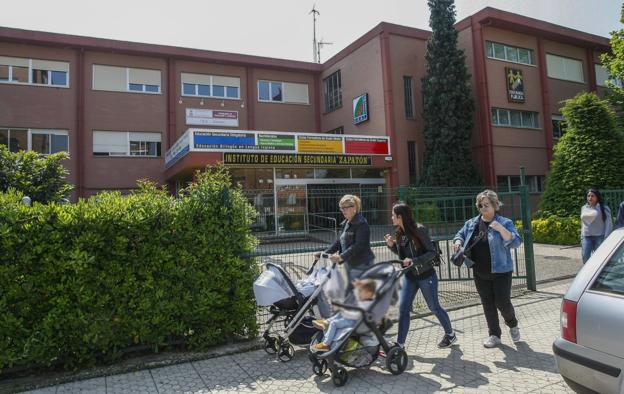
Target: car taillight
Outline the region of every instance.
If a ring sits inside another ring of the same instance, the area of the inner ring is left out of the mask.
[[[575,343],[577,342],[576,329],[576,321],[577,303],[564,299],[562,304],[561,315],[561,334],[562,338],[568,341]]]

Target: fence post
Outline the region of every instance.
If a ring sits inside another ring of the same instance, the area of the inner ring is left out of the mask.
[[[525,258],[527,281],[527,288],[532,291],[536,291],[536,278],[532,235],[531,216],[531,211],[529,199],[528,186],[525,181],[525,168],[520,166],[521,177],[520,195],[521,207],[521,215],[523,231],[523,237],[525,254]]]

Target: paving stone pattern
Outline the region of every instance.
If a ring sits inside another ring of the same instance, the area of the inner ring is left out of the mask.
[[[434,315],[413,320],[406,345],[409,357],[408,369],[401,375],[394,376],[385,369],[384,359],[380,358],[368,369],[349,369],[349,380],[343,388],[336,388],[327,374],[321,378],[314,375],[305,350],[299,349],[292,361],[284,363],[260,350],[154,369],[75,382],[28,392],[33,394],[64,393],[267,393],[430,393],[439,392],[462,393],[496,393],[507,392],[530,393],[572,393],[557,373],[551,349],[552,342],[559,333],[559,313],[561,298],[570,282],[559,282],[513,299],[520,324],[522,340],[514,345],[507,329],[503,330],[502,346],[487,350],[481,345],[488,333],[481,306],[474,306],[449,312],[459,339],[450,349],[438,349],[436,345],[443,333]]]

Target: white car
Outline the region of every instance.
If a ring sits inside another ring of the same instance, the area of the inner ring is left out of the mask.
[[[581,269],[565,294],[561,310],[561,336],[554,341],[553,350],[559,371],[568,385],[577,392],[624,393],[624,232],[624,228],[613,231]]]

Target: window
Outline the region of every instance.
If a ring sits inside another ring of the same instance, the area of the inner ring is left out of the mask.
[[[340,69],[332,74],[323,80],[324,86],[325,112],[328,113],[342,107],[342,95],[341,80],[341,76]]]
[[[610,75],[608,70],[600,64],[595,64],[596,85],[606,87],[608,81],[612,83],[616,86],[621,88],[623,85],[621,80],[614,78]]]
[[[538,117],[538,112],[522,111],[497,108],[492,108],[492,125],[497,126],[506,126],[522,128],[531,128],[535,129],[539,128]]]
[[[134,156],[157,157],[161,157],[161,133],[145,132],[131,132],[109,131],[93,131],[93,153],[97,156]]]
[[[567,125],[563,117],[559,115],[552,115],[551,120],[552,118],[553,136],[553,142],[558,142],[565,132]]]
[[[417,156],[416,141],[408,141],[407,147],[408,153],[408,160],[409,176],[410,184],[415,184],[417,179]]]
[[[404,95],[405,117],[408,119],[414,119],[413,99],[412,86],[412,76],[403,76],[404,88]]]
[[[342,126],[340,126],[338,127],[328,131],[327,133],[329,134],[344,135],[344,127]]]
[[[217,98],[240,99],[240,78],[236,77],[232,77],[218,76],[201,74],[181,73],[182,85],[182,89],[183,95],[188,96],[211,97]]]
[[[93,65],[93,82],[92,86],[93,90],[115,91],[124,92],[134,92],[154,94],[159,94],[161,91],[161,70],[131,68],[114,66],[97,65]]]
[[[582,61],[558,56],[550,54],[546,54],[547,71],[548,77],[576,82],[584,83],[583,66]]]
[[[500,192],[506,192],[517,191],[521,185],[521,181],[520,176],[502,176],[498,175],[497,178],[497,187]],[[527,175],[525,179],[530,192],[534,193],[537,192],[541,192],[544,190],[544,186],[545,176],[537,175]]]
[[[68,77],[69,71],[69,62],[64,62],[10,57],[0,56],[0,83],[15,83],[64,87],[69,87],[69,81]]]
[[[610,259],[604,267],[591,287],[592,290],[614,294],[624,295],[624,245],[621,245],[614,255]]]
[[[308,85],[301,83],[282,82],[276,81],[268,81],[260,80],[258,83],[258,100],[265,102],[273,102],[295,104],[309,104],[309,100]]]
[[[486,45],[487,57],[500,60],[523,64],[534,65],[535,63],[533,52],[533,50],[529,49],[505,45],[503,44],[486,41]]]
[[[68,132],[65,130],[50,130],[28,129],[0,128],[0,144],[7,146],[10,152],[15,152],[22,150],[31,150],[43,154],[50,154],[63,151],[68,153]]]

